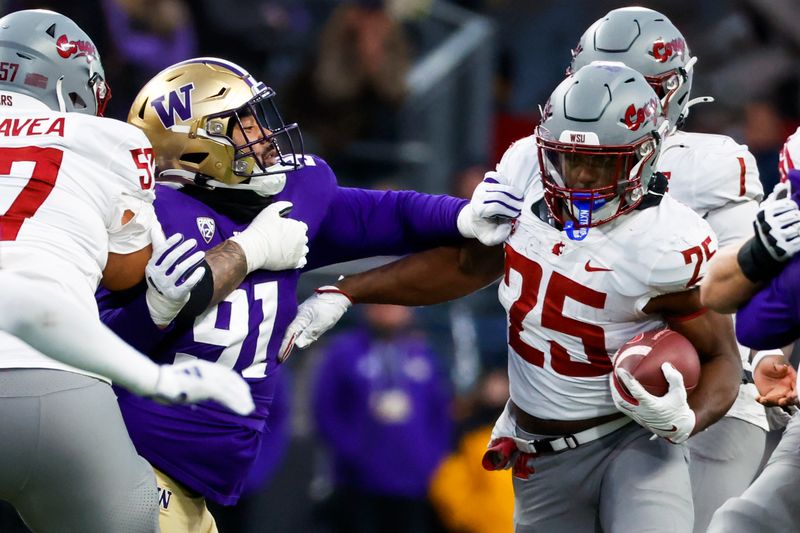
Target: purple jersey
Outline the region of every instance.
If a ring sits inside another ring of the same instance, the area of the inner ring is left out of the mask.
[[[277,353],[286,329],[297,312],[296,288],[301,271],[292,270],[279,272],[253,271],[226,299],[197,318],[191,328],[158,330],[150,319],[142,288],[123,297],[104,293],[100,297],[101,319],[125,340],[160,363],[169,363],[195,358],[218,362],[241,372],[250,384],[257,409],[249,417],[239,417],[210,401],[196,406],[166,406],[119,390],[119,403],[132,439],[140,454],[155,466],[189,488],[223,505],[235,504],[258,451],[274,391]],[[308,155],[306,167],[288,174],[285,189],[274,199],[294,202],[290,217],[307,223],[310,249],[306,270],[354,259],[379,255],[403,254],[461,240],[455,221],[465,201],[445,196],[432,196],[409,191],[372,191],[339,187],[332,171],[323,160]],[[196,238],[200,249],[209,250],[245,227],[176,189],[158,186],[154,208],[167,236],[181,231],[186,238]]]
[[[758,350],[780,348],[787,345],[800,337],[800,256],[794,256],[779,276],[775,278],[739,310],[736,315],[736,330],[737,338],[741,344]]]

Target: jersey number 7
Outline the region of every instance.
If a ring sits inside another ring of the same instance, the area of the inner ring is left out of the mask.
[[[32,217],[47,198],[54,188],[63,157],[63,153],[60,149],[35,147],[0,148],[0,180],[11,179],[24,179],[28,181],[0,217],[0,241],[12,241],[16,239],[22,225],[26,219]],[[19,176],[20,169],[12,176],[12,168],[16,162],[18,167],[25,163],[34,163],[30,176]],[[7,204],[4,192],[7,187],[0,187],[0,209]]]

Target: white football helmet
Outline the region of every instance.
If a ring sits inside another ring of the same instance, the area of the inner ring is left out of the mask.
[[[545,199],[551,214],[560,224],[577,228],[594,227],[608,222],[636,208],[641,201],[655,172],[655,166],[667,127],[657,95],[639,72],[618,62],[593,62],[563,80],[551,95],[542,112],[542,119],[536,130],[536,135]]]
[[[4,66],[0,82],[0,89],[23,94],[37,99],[55,111],[84,113],[101,116],[112,94],[104,78],[104,72],[97,49],[87,34],[69,18],[56,12],[39,9],[18,11],[0,18],[0,64]]]
[[[653,88],[660,99],[663,111],[672,128],[678,128],[687,114],[696,58],[692,56],[684,37],[666,16],[656,11],[642,7],[625,7],[613,10],[590,26],[582,36],[577,46],[572,52],[573,58],[567,73],[574,72],[593,61],[619,61],[640,72]]]

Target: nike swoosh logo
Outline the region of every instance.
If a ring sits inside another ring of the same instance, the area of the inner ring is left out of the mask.
[[[588,272],[597,272],[602,271],[609,272],[613,270],[614,269],[599,267],[592,266],[588,260],[587,261],[585,265],[585,270]]]

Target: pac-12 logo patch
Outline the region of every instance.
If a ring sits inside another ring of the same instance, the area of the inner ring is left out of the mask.
[[[207,217],[197,217],[196,221],[198,229],[205,242],[209,244],[215,233],[215,223],[214,219]]]

